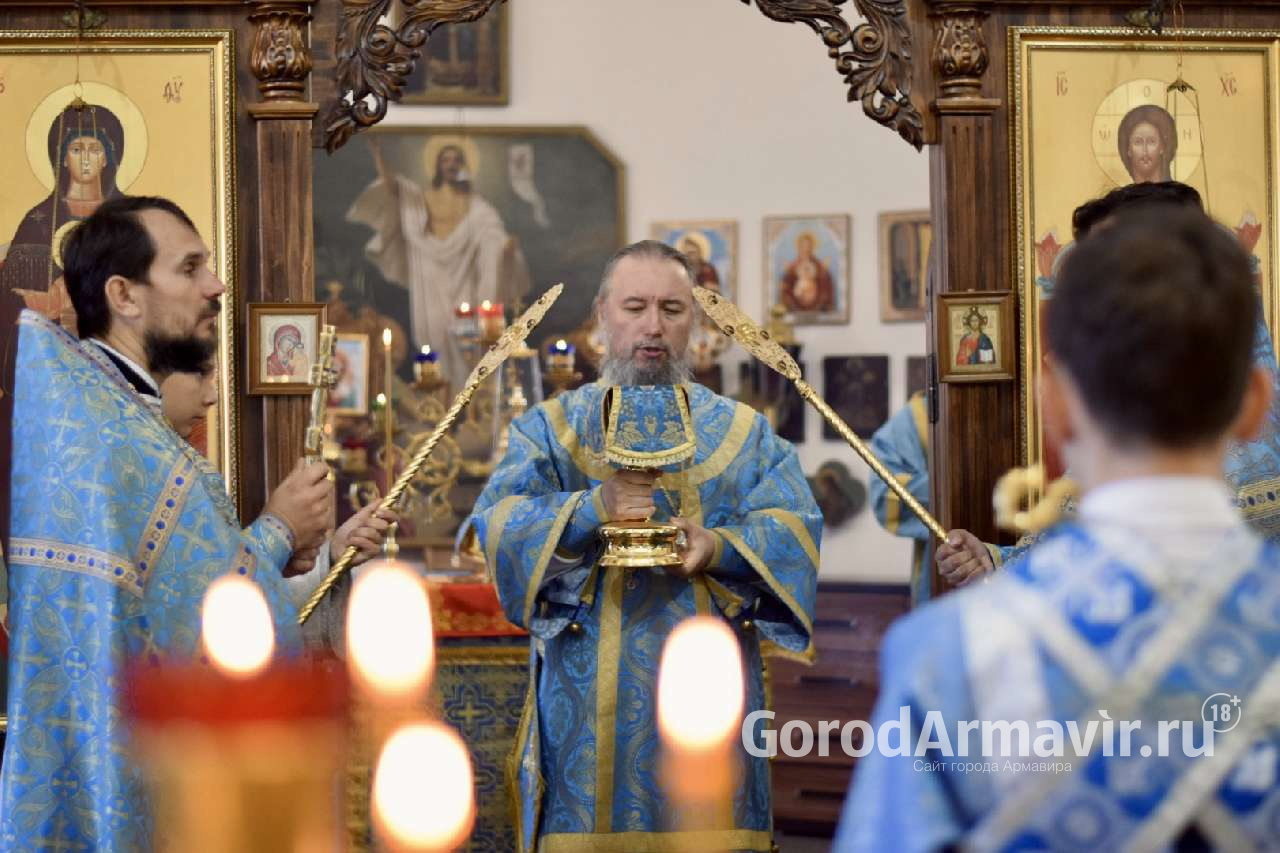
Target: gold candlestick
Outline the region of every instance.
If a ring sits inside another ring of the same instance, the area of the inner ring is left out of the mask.
[[[837,413],[819,396],[815,389],[801,378],[799,367],[791,356],[773,338],[768,330],[762,329],[734,304],[720,295],[702,287],[693,287],[693,295],[707,314],[723,333],[733,338],[754,356],[791,381],[801,396],[811,404],[885,483],[921,520],[941,541],[946,542],[947,532],[940,524],[887,469]]]
[[[503,333],[497,342],[482,358],[473,370],[464,386],[430,435],[407,465],[382,501],[382,508],[392,509],[402,496],[409,483],[418,473],[442,438],[474,395],[478,387],[523,341],[542,319],[563,290],[563,284],[557,284],[545,293]],[[354,545],[347,548],[318,587],[299,612],[298,624],[304,623],[344,572],[350,568],[358,551]]]

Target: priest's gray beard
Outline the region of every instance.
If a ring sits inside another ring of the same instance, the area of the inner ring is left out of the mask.
[[[616,355],[606,333],[604,344],[607,351],[602,363],[601,378],[602,384],[625,386],[656,385],[676,385],[692,381],[692,371],[686,356],[676,357],[664,342],[644,342],[636,345],[627,356]],[[636,353],[641,346],[663,346],[668,356],[660,364],[642,365],[635,360]]]

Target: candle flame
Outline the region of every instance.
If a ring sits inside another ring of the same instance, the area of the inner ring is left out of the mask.
[[[213,582],[205,594],[202,607],[202,640],[205,652],[213,665],[226,674],[234,677],[247,678],[262,670],[270,661],[274,646],[274,632],[270,612],[260,589],[245,577],[230,574]]]
[[[555,343],[555,348],[559,351],[566,351],[568,346],[566,339],[558,339]]]
[[[392,330],[388,327],[383,329],[382,336],[383,347],[390,349],[392,341]]]
[[[423,345],[421,348],[421,353],[424,355],[430,355],[432,351],[430,345]]]
[[[386,397],[385,393],[378,393],[375,399],[376,404],[380,406],[386,406]]]
[[[416,697],[429,683],[434,662],[434,651],[430,606],[423,580],[405,564],[390,560],[374,562],[355,584],[351,594],[347,618],[347,640],[350,664],[356,676],[370,690],[388,699],[407,699]]]
[[[659,726],[665,741],[675,748],[699,751],[710,749],[728,741],[740,724],[744,701],[744,681],[741,654],[736,637],[724,621],[707,616],[697,616],[680,623],[667,639],[662,656],[658,682],[658,712]]]
[[[480,306],[481,310],[487,312],[492,309],[492,303],[488,298],[482,301]]]
[[[459,311],[464,314],[469,313],[471,309],[470,303],[465,301],[459,304]]]
[[[373,809],[379,825],[390,841],[417,850],[446,851],[456,849],[469,835],[475,817],[474,776],[467,747],[451,728],[433,721],[407,723],[391,734],[379,754],[373,778]]]

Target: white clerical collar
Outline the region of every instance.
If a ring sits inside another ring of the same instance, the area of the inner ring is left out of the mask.
[[[1242,519],[1232,493],[1222,480],[1210,477],[1186,476],[1151,476],[1111,482],[1092,490],[1080,500],[1079,517],[1087,523],[1125,522],[1131,525],[1206,529],[1228,528],[1242,525]]]
[[[142,366],[110,345],[100,338],[89,338],[91,342],[123,362],[143,381],[151,388],[153,396],[157,398],[161,396],[159,387],[148,371]]]

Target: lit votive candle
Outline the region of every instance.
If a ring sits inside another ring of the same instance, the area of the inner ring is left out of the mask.
[[[553,343],[549,344],[547,350],[546,365],[549,370],[565,370],[570,371],[574,368],[575,346],[563,339],[558,339]]]
[[[500,337],[506,326],[504,303],[495,303],[485,299],[481,304],[478,311],[480,335],[485,341],[495,341]]]
[[[399,726],[387,740],[378,757],[373,776],[372,807],[374,822],[384,847],[389,850],[443,853],[457,849],[469,836],[475,817],[474,774],[467,748],[454,730],[438,722],[419,720]]]
[[[479,334],[475,311],[469,302],[462,302],[455,310],[453,333],[457,338],[474,338]]]
[[[414,355],[414,375],[416,381],[421,382],[435,379],[439,377],[439,353],[427,345],[423,345],[420,351]]]
[[[360,690],[377,706],[411,706],[424,694],[431,678],[434,665],[434,646],[430,606],[424,581],[406,563],[384,559],[372,562],[353,586],[347,613],[348,662]]]
[[[203,603],[201,644],[208,663],[164,661],[157,665],[135,662],[127,670],[127,704],[135,748],[148,774],[159,850],[275,851],[331,848],[342,830],[331,787],[341,761],[346,728],[347,680],[341,669],[319,667],[307,660],[273,660],[274,636],[270,613],[259,586],[234,574],[210,584]]]
[[[689,831],[733,828],[732,809],[736,764],[733,748],[739,734],[744,704],[743,667],[737,637],[723,620],[707,616],[695,616],[679,624],[665,642],[658,678],[657,713],[662,742],[662,779],[677,829]]]

